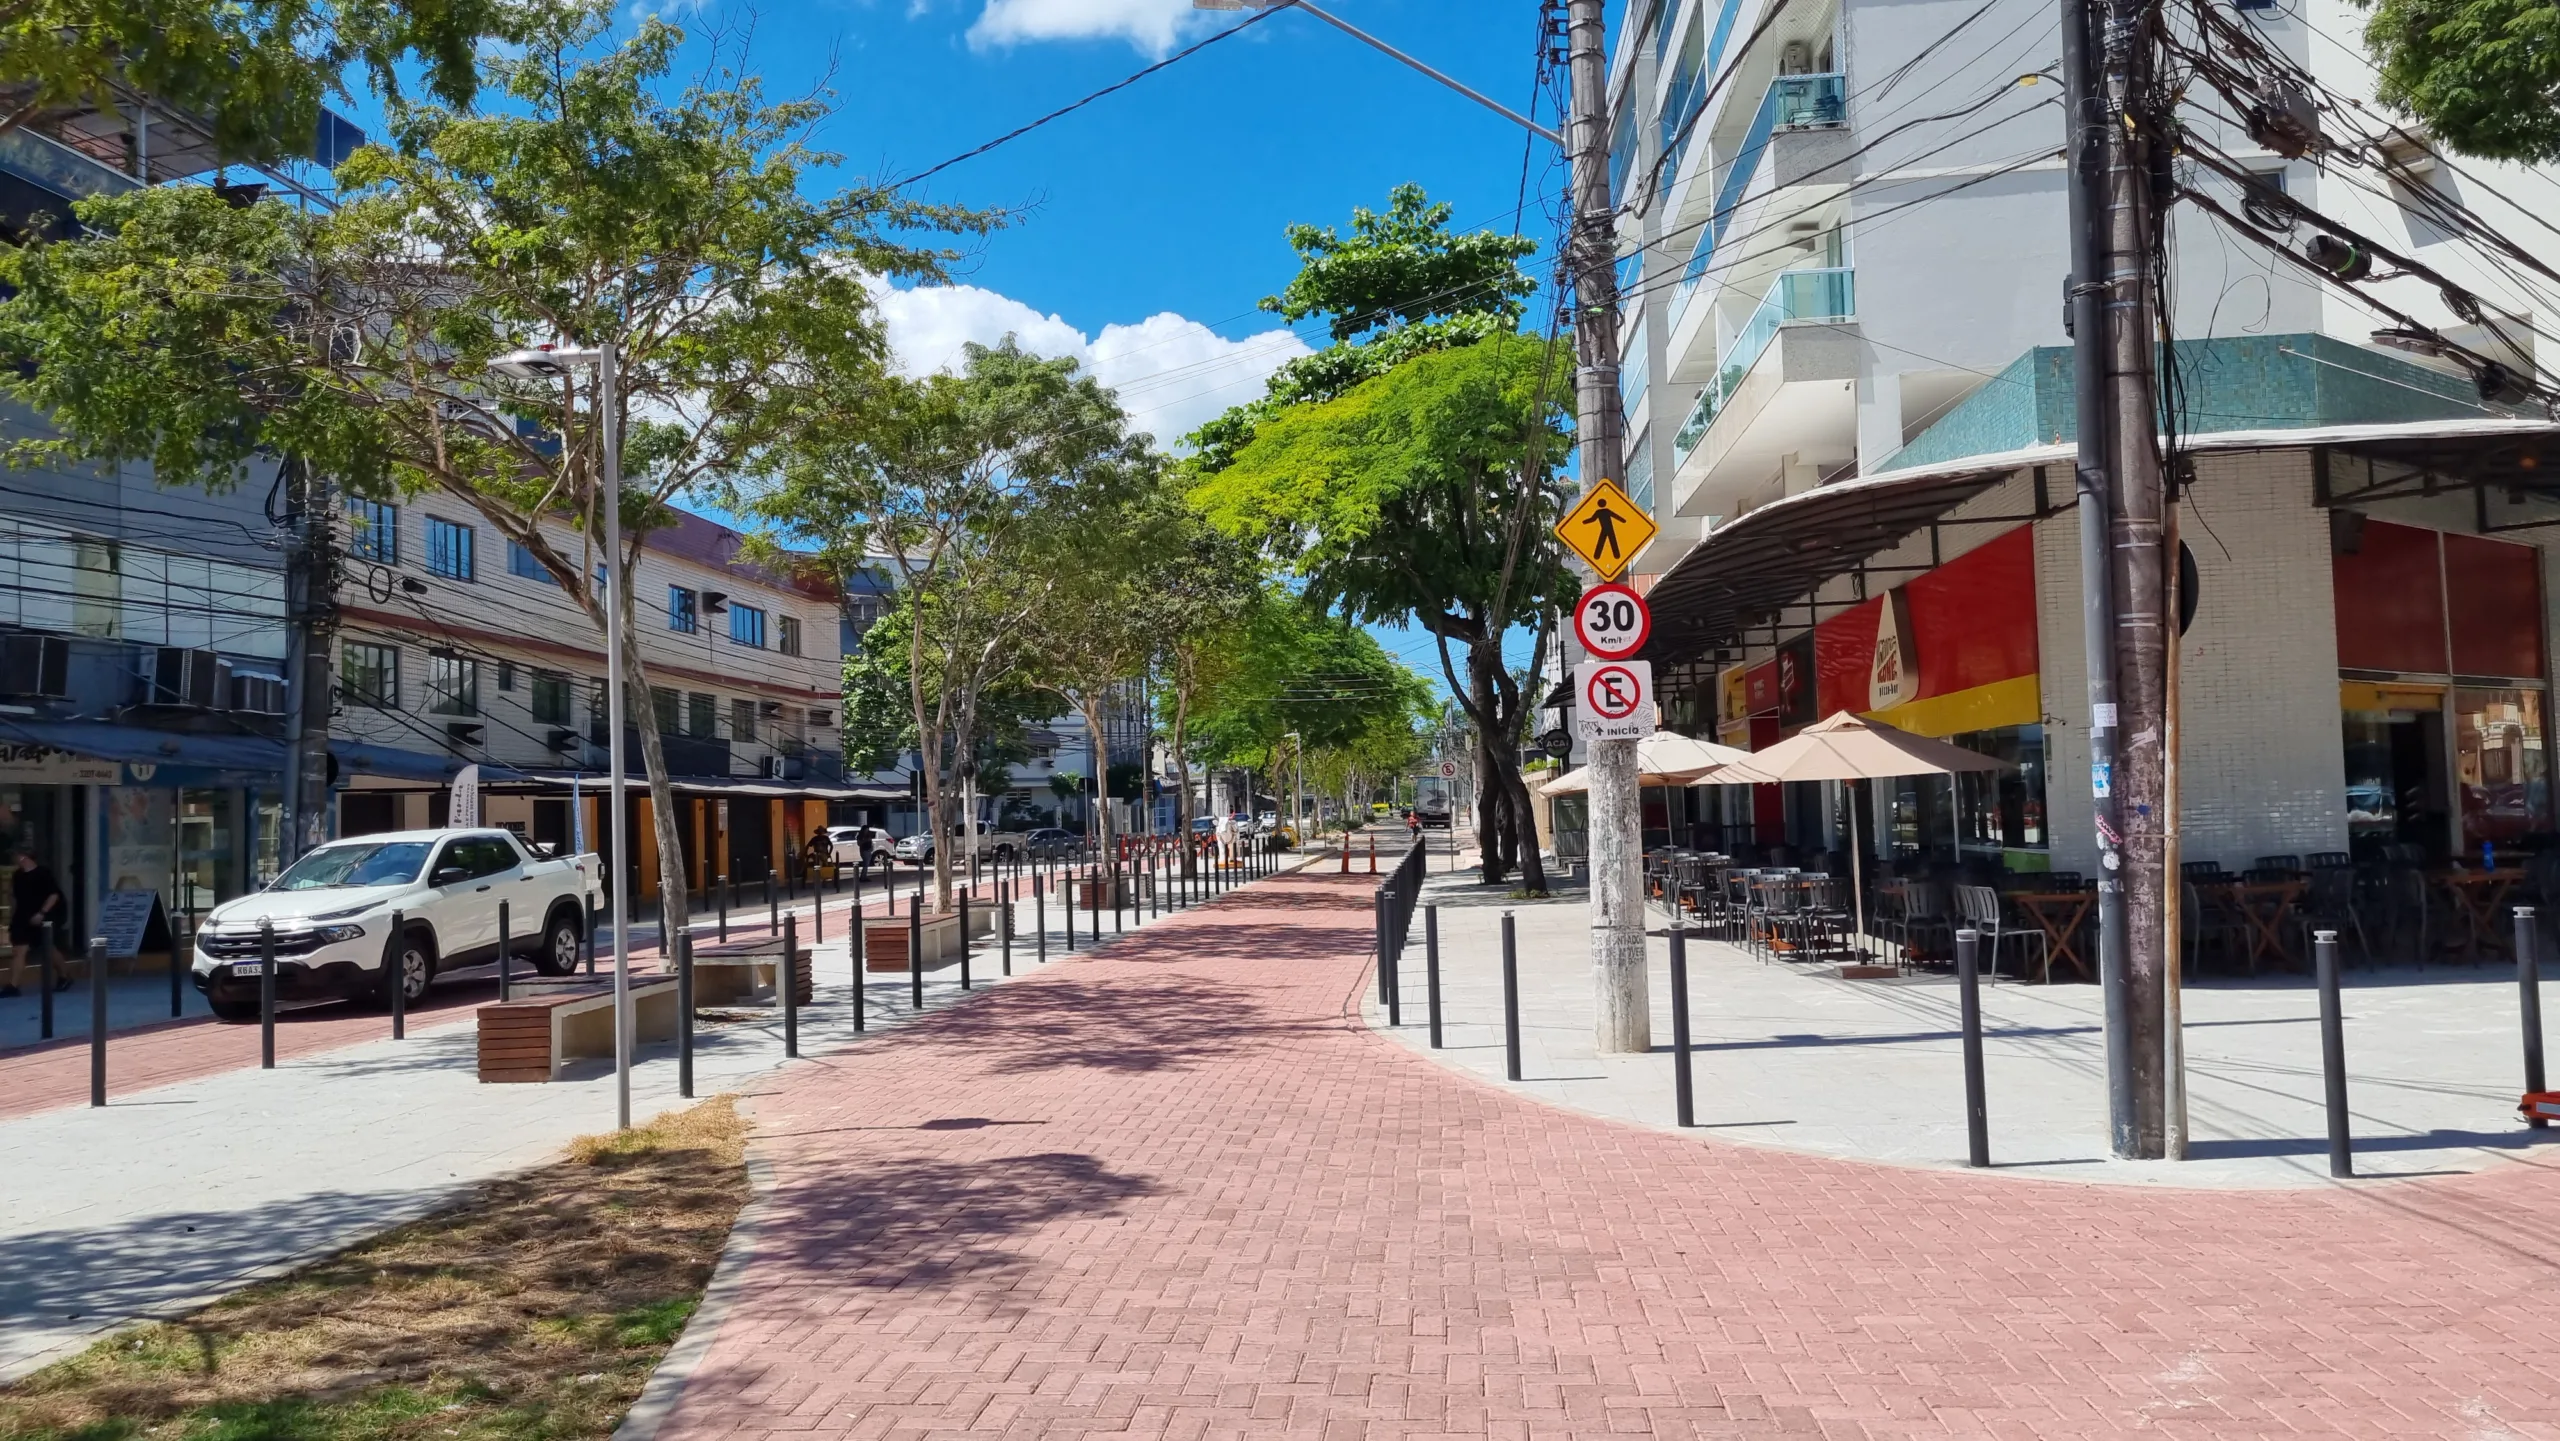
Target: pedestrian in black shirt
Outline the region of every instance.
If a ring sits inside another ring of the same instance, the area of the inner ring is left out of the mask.
[[[0,997],[19,996],[29,964],[30,950],[42,937],[49,945],[51,933],[64,915],[64,897],[53,875],[38,863],[32,851],[21,851],[16,857],[11,882],[11,911],[9,925],[9,967],[6,985],[0,985]],[[56,989],[67,989],[70,983],[67,975],[59,976]]]

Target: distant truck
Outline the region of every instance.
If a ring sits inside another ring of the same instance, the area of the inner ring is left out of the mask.
[[[1447,782],[1436,776],[1421,778],[1417,784],[1418,797],[1414,807],[1414,813],[1424,827],[1451,828],[1454,809]]]
[[[369,998],[388,1004],[395,974],[409,1004],[422,999],[436,974],[497,959],[500,903],[508,905],[508,950],[545,975],[568,975],[576,968],[600,894],[602,865],[594,854],[554,859],[538,857],[504,829],[467,828],[386,833],[334,841],[309,851],[266,888],[218,906],[208,914],[195,939],[192,976],[217,1019],[255,1020],[259,1009],[263,924],[273,926],[278,1000],[295,1002]],[[398,943],[385,947],[393,912],[402,918]],[[396,956],[396,969],[385,972],[386,949]]]

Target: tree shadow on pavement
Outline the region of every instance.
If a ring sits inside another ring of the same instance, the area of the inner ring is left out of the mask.
[[[830,1289],[847,1286],[884,1291],[969,1283],[995,1294],[1009,1289],[1039,1258],[1011,1242],[1058,1221],[1116,1214],[1127,1202],[1162,1190],[1151,1177],[1114,1172],[1091,1154],[1055,1152],[961,1161],[932,1156],[830,1157],[822,1174],[788,1179],[759,1249],[819,1278]]]
[[[1249,986],[1222,981],[1165,976],[1089,979],[1059,974],[1037,988],[999,989],[975,1004],[939,1016],[941,1030],[1000,1075],[1078,1068],[1140,1073],[1177,1069],[1212,1058],[1229,1059],[1279,1038],[1329,1028],[1327,1016],[1272,1016],[1265,997]]]

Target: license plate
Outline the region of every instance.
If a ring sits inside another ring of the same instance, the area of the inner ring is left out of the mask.
[[[264,961],[231,962],[232,974],[236,977],[258,977],[264,973]]]

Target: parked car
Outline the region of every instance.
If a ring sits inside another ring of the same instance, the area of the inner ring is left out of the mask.
[[[862,869],[889,864],[895,843],[887,831],[876,826],[828,826],[825,833],[830,846],[834,863],[840,866],[850,864]]]
[[[1280,819],[1277,811],[1264,811],[1255,816],[1251,833],[1258,837],[1266,837],[1275,833],[1280,825]]]
[[[388,1002],[394,974],[409,1002],[421,1000],[436,974],[497,959],[501,902],[508,904],[508,949],[546,975],[568,975],[578,966],[588,918],[600,902],[598,856],[538,858],[506,830],[469,828],[389,833],[346,839],[315,847],[262,890],[213,908],[196,936],[192,978],[217,1018],[239,1022],[258,1016],[263,925],[273,925],[278,1000],[296,1002],[372,997]],[[402,916],[395,972],[384,971],[387,932],[394,911]]]
[[[984,859],[1008,860],[1028,854],[1029,842],[1025,833],[1000,830],[981,830],[977,836],[977,854]],[[893,849],[894,859],[920,866],[933,864],[936,850],[935,837],[929,832],[921,832],[899,839]]]
[[[1195,838],[1205,838],[1215,834],[1218,822],[1214,816],[1195,816],[1191,826]]]
[[[1084,838],[1077,833],[1056,827],[1040,827],[1027,832],[1024,838],[1026,855],[1035,859],[1055,859],[1079,854],[1084,845]]]

